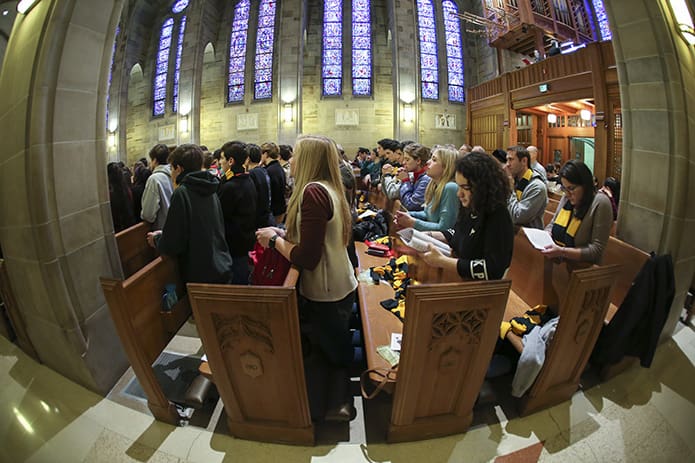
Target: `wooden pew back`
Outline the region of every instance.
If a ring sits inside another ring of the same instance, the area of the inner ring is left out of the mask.
[[[310,416],[304,373],[295,285],[298,273],[292,269],[283,287],[197,284],[188,284],[189,295],[199,332],[215,382],[225,407],[230,434],[244,439],[305,445],[314,445],[314,431]]]
[[[623,267],[617,278],[615,287],[611,296],[610,301],[613,305],[615,310],[620,306],[631,286],[635,278],[643,266],[650,258],[649,254],[631,245],[611,236],[604,251],[602,265],[622,265]],[[608,318],[612,318],[612,313]],[[614,312],[613,308],[610,309]]]
[[[156,251],[146,243],[146,235],[150,230],[150,226],[144,222],[141,222],[115,234],[116,241],[123,272],[126,279],[142,268],[156,257]]]
[[[613,265],[576,270],[572,272],[569,284],[560,304],[560,318],[554,337],[546,351],[546,357],[543,366],[531,388],[522,399],[520,409],[523,416],[570,399],[579,386],[579,378],[585,367],[604,321],[608,306],[611,291],[621,266]]]
[[[388,442],[417,440],[466,431],[472,422],[473,409],[495,345],[511,282],[506,281],[435,284],[408,287],[406,299],[407,313],[404,324],[401,356],[388,435]]]
[[[168,258],[158,257],[125,280],[100,277],[102,289],[117,331],[134,372],[147,397],[149,407],[156,419],[175,425],[179,423],[180,417],[173,403],[168,400],[156,379],[152,365],[163,350],[191,314],[191,309],[174,261]],[[162,299],[165,285],[174,283],[179,300],[170,312],[162,312]]]

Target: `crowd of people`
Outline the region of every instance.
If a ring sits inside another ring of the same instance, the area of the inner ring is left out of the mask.
[[[619,183],[610,177],[599,189],[588,166],[577,160],[569,160],[561,167],[539,164],[537,147],[514,146],[487,154],[482,146],[426,145],[383,138],[373,150],[360,147],[351,160],[337,142],[322,136],[299,136],[294,147],[267,142],[260,145],[231,141],[211,153],[205,146],[186,144],[171,148],[159,143],[130,168],[114,161],[107,168],[114,231],[120,231],[142,220],[151,226],[146,241],[162,254],[177,258],[183,282],[250,284],[249,252],[257,246],[274,249],[302,272],[298,287],[303,346],[321,358],[331,380],[309,396],[322,398],[322,404],[312,403],[312,417],[346,422],[356,414],[350,393],[348,368],[354,356],[349,325],[357,287],[353,232],[356,190],[380,191],[391,200],[398,200],[402,208],[393,215],[393,225],[398,229],[412,227],[448,244],[453,252],[447,257],[434,246],[420,254],[427,265],[452,269],[464,279],[503,279],[512,260],[514,227],[545,228],[554,242],[541,251],[547,258],[600,263],[619,202]],[[564,193],[551,222],[543,227],[549,192],[557,189]]]

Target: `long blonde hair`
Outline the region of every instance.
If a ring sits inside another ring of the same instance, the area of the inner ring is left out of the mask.
[[[427,186],[425,193],[425,203],[431,206],[432,211],[437,211],[441,200],[441,196],[445,186],[449,182],[454,180],[456,170],[455,163],[458,155],[458,151],[447,146],[437,146],[432,151],[432,157],[436,155],[443,168],[442,176],[437,180],[432,179]]]
[[[289,241],[297,243],[297,217],[300,211],[300,205],[305,186],[309,183],[317,181],[324,182],[336,192],[339,203],[339,210],[334,210],[334,214],[341,214],[343,223],[343,240],[346,246],[350,241],[352,233],[352,219],[344,190],[339,167],[340,159],[336,144],[330,139],[322,136],[302,135],[297,140],[293,153],[293,157],[295,186],[288,203],[286,226]]]

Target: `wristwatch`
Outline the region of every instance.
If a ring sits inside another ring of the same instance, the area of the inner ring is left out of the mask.
[[[276,234],[269,239],[268,246],[269,248],[273,248],[274,250],[276,243],[276,241],[280,235]]]

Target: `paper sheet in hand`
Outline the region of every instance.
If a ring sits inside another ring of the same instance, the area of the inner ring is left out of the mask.
[[[451,250],[448,245],[424,233],[412,228],[406,228],[397,232],[404,244],[420,252],[427,252],[429,243],[433,245],[444,255],[448,257],[451,255]]]
[[[550,234],[544,230],[524,227],[522,227],[525,233],[533,247],[540,250],[544,250],[547,245],[552,245],[553,241]]]

